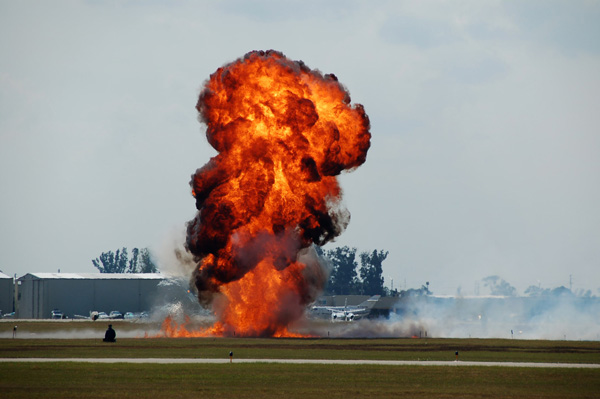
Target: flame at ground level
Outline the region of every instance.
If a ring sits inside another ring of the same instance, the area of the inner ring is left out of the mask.
[[[236,336],[234,331],[236,330],[226,329],[222,323],[218,322],[207,328],[200,328],[191,326],[190,318],[186,316],[183,323],[176,322],[172,316],[167,316],[161,326],[161,332],[153,338],[161,337],[174,338],[187,338],[210,337]],[[272,335],[272,337],[279,338],[312,338],[312,335],[290,332],[287,328],[283,328]]]
[[[316,278],[321,280],[323,276],[309,277],[315,274],[320,275],[323,271],[317,263],[309,263],[295,262],[282,270],[278,270],[268,258],[260,262],[256,268],[245,274],[243,278],[221,286],[222,294],[215,297],[212,308],[219,321],[207,328],[191,327],[189,317],[182,323],[178,323],[171,317],[167,317],[160,328],[164,336],[171,337],[239,336],[248,337],[307,337],[307,335],[290,332],[287,326],[292,322],[298,320],[302,317],[306,304],[302,301],[306,295],[305,291],[314,288],[310,281]]]

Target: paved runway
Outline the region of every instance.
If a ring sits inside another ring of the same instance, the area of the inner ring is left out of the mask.
[[[587,368],[600,369],[600,364],[551,363],[515,362],[481,362],[459,361],[399,361],[377,360],[338,360],[316,359],[233,359],[233,363],[276,363],[299,364],[349,364],[411,366],[449,366],[453,367],[474,366],[517,367],[552,368]],[[167,364],[191,364],[204,363],[211,364],[230,363],[230,358],[220,359],[190,358],[0,358],[0,362],[74,362],[97,363],[144,363]]]

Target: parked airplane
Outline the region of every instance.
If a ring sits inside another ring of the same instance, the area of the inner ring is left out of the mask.
[[[347,306],[347,298],[344,306],[313,306],[310,310],[310,315],[316,317],[330,317],[332,321],[354,321],[369,315],[373,307],[379,299],[381,295],[376,295],[369,298],[369,299],[358,305],[352,306]]]

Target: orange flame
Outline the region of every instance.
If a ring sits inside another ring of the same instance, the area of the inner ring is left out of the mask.
[[[219,153],[193,175],[190,183],[198,211],[195,219],[189,222],[186,246],[198,263],[194,276],[200,302],[205,305],[211,304],[218,320],[207,335],[272,336],[292,336],[287,327],[301,317],[306,306],[314,301],[326,281],[326,274],[319,264],[311,244],[323,245],[341,234],[349,222],[349,213],[341,205],[341,192],[336,176],[344,170],[356,168],[365,162],[370,143],[369,120],[361,104],[351,105],[349,95],[334,75],[323,75],[274,51],[248,53],[245,57],[218,69],[205,84],[197,105],[201,120],[207,125],[207,140]],[[170,336],[179,336],[186,327],[173,326],[171,321],[166,321]]]

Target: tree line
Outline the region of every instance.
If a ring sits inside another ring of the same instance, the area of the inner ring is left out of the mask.
[[[345,246],[327,250],[316,246],[317,253],[330,272],[329,278],[326,284],[324,294],[329,295],[380,295],[384,296],[392,294],[384,285],[383,270],[382,265],[390,252],[382,250],[357,253],[357,248]],[[157,273],[158,269],[151,256],[150,251],[146,248],[141,249],[133,248],[130,256],[127,248],[123,247],[114,251],[103,252],[98,258],[92,260],[93,265],[101,273]]]
[[[390,294],[389,290],[384,286],[384,282],[382,265],[390,252],[382,250],[374,250],[371,252],[362,252],[357,255],[357,248],[345,246],[327,250],[317,247],[317,253],[326,264],[328,264],[330,271],[330,275],[325,288],[325,295],[380,295],[384,296]]]
[[[153,261],[150,252],[147,248],[138,249],[133,247],[130,258],[126,247],[114,251],[103,252],[98,258],[92,260],[93,265],[98,269],[100,273],[157,273],[158,269],[156,265]]]
[[[585,290],[581,289],[575,292],[570,289],[563,286],[552,288],[542,288],[541,286],[531,285],[525,289],[524,294],[531,297],[546,296],[554,296],[569,295],[588,298],[593,296],[591,290]],[[505,280],[499,276],[493,275],[494,276],[489,276],[482,279],[484,286],[488,288],[491,295],[508,296],[517,296],[517,289]]]

